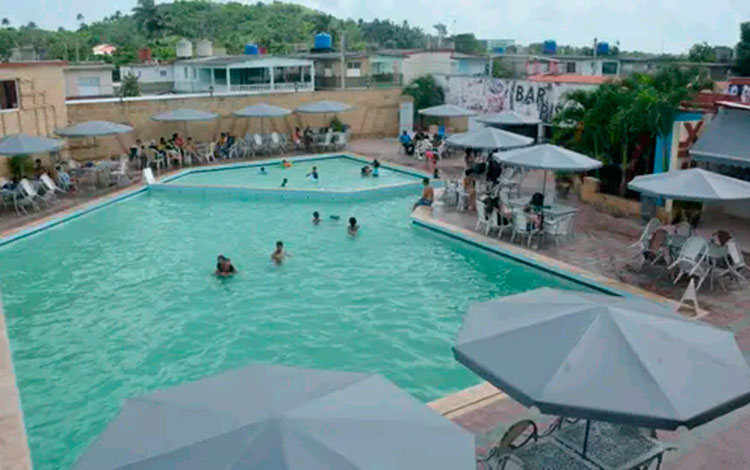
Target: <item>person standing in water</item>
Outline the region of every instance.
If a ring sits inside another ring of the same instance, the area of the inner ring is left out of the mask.
[[[374,177],[378,177],[379,175],[380,162],[376,159],[374,159],[372,163],[373,170],[372,172],[372,176]]]
[[[356,218],[350,216],[349,220],[349,224],[347,228],[347,233],[351,236],[356,236],[360,227],[357,223],[357,222]]]
[[[305,176],[310,178],[315,182],[317,182],[319,178],[318,172],[316,166],[313,166],[312,171]]]
[[[216,269],[214,274],[219,277],[230,277],[238,272],[236,269],[231,263],[230,259],[219,254],[217,261]]]
[[[320,224],[321,221],[319,212],[318,211],[314,211],[313,214],[312,224],[316,225]]]
[[[287,178],[283,178],[281,185],[282,188],[286,187],[288,182],[288,179]]]
[[[284,246],[282,241],[276,241],[276,247],[274,251],[271,256],[271,260],[276,264],[279,265],[288,257],[292,256],[284,250]]]

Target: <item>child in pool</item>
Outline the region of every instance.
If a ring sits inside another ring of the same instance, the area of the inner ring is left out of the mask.
[[[318,211],[314,211],[313,213],[313,217],[312,222],[314,225],[318,225],[321,221],[319,212]]]
[[[351,236],[356,236],[360,227],[357,223],[357,222],[356,218],[350,216],[349,220],[349,224],[347,228],[347,233]]]
[[[288,180],[287,178],[283,178],[281,185],[282,188],[287,186]]]

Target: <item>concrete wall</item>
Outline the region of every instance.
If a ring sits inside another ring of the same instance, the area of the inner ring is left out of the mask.
[[[7,63],[0,63],[0,80],[17,80],[19,94],[20,106],[19,110],[5,110],[0,113],[0,137],[17,133],[23,133],[34,135],[52,136],[54,129],[66,126],[68,122],[67,111],[65,104],[65,83],[63,75],[64,62],[53,62]],[[4,176],[8,174],[7,166],[5,157],[0,157],[0,175]]]
[[[302,104],[323,99],[340,101],[353,105],[353,110],[338,115],[341,121],[351,126],[352,136],[397,136],[401,95],[401,88],[333,91],[321,91],[306,93],[185,97],[176,96],[164,97],[144,97],[128,100],[91,100],[69,103],[68,110],[71,122],[90,120],[105,120],[125,123],[136,128],[136,133],[119,138],[98,138],[100,144],[99,157],[103,158],[110,152],[120,153],[136,139],[151,140],[177,132],[185,133],[185,125],[181,123],[162,123],[153,121],[149,118],[155,114],[178,108],[192,108],[219,113],[222,117],[216,121],[188,123],[186,133],[198,141],[206,141],[215,138],[219,132],[229,131],[237,135],[261,131],[259,119],[235,118],[230,113],[249,105],[262,102],[293,109]],[[283,118],[266,120],[265,130],[291,133],[295,126],[303,127],[308,123],[315,128],[330,122],[331,116],[313,115],[301,115],[293,113]],[[70,149],[75,159],[88,159],[94,156],[91,148],[77,147],[71,140]]]
[[[95,77],[99,79],[99,92],[95,96],[109,96],[113,95],[112,68],[99,69],[93,68],[89,69],[85,68],[66,68],[64,71],[66,97],[74,97],[87,96],[79,89],[78,82],[78,78],[91,78]]]
[[[404,83],[407,84],[412,80],[421,76],[429,74],[450,74],[455,73],[456,61],[451,58],[453,53],[450,51],[441,51],[437,52],[423,52],[411,54],[403,60],[402,66]]]

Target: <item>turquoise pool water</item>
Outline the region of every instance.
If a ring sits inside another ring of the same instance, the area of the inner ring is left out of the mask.
[[[287,187],[295,189],[348,190],[365,189],[389,185],[420,182],[420,178],[414,175],[381,167],[378,177],[361,177],[360,170],[366,163],[343,157],[308,161],[293,161],[291,168],[283,168],[280,163],[264,166],[267,174],[261,174],[258,167],[244,167],[215,170],[198,170],[171,181],[172,184],[187,185],[242,186],[261,188],[279,188],[284,178],[288,180]],[[320,179],[316,182],[306,176],[316,166]]]
[[[582,288],[573,283],[411,225],[409,217],[414,197],[351,203],[305,203],[220,201],[145,193],[0,248],[0,282],[35,470],[66,469],[116,414],[124,399],[157,388],[170,386],[257,361],[311,367],[381,373],[425,402],[477,383],[479,379],[454,361],[450,347],[468,303],[543,286]],[[211,275],[219,252],[230,256],[240,272],[233,279],[220,280]],[[273,266],[268,258],[277,240],[283,240],[293,256],[283,266]],[[312,211],[343,216],[339,223],[328,220],[316,227],[309,223]],[[347,236],[343,219],[355,215],[363,228],[357,238]]]

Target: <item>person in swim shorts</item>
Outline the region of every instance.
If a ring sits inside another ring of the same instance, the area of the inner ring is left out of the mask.
[[[431,206],[434,200],[434,188],[432,187],[428,178],[424,178],[422,182],[423,188],[422,197],[413,205],[413,210],[420,206]]]

